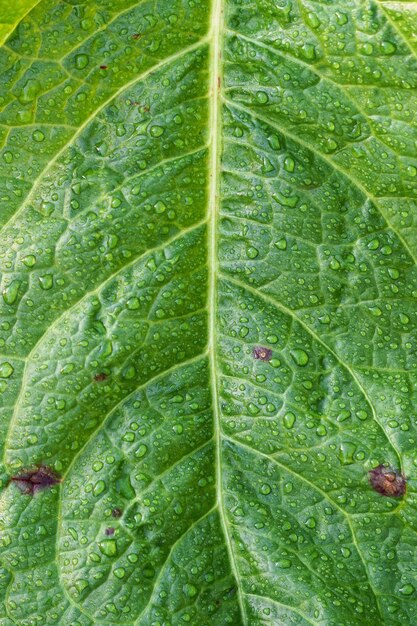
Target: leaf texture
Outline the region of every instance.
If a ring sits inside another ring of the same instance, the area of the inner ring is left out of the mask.
[[[0,626],[279,626],[400,626],[417,623],[416,531],[417,247],[417,17],[416,2],[272,0],[44,0],[0,5],[0,271],[0,441],[2,445],[0,512]],[[382,465],[406,476],[407,488],[403,497],[390,497],[372,488],[368,472]]]

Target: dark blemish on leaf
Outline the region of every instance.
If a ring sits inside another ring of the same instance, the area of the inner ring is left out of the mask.
[[[111,513],[114,518],[117,518],[121,517],[122,513],[122,510],[119,508],[114,508],[111,512]]]
[[[106,65],[102,65],[101,64],[100,69],[104,70],[108,69],[108,66]]]
[[[132,36],[133,39],[136,40],[140,39],[143,36],[139,33],[134,33]]]
[[[61,477],[49,467],[45,466],[42,466],[29,470],[15,476],[11,477],[11,481],[15,482],[21,492],[29,495],[33,495],[42,490],[53,486],[57,484],[61,481]]]
[[[268,361],[271,359],[272,355],[272,350],[268,348],[259,346],[255,346],[253,349],[253,357],[256,359],[264,361]]]
[[[137,101],[131,100],[130,99],[129,103],[131,106],[135,106],[140,107],[141,111],[141,112],[146,113],[150,111],[150,106],[148,105],[144,105],[144,104]]]
[[[99,382],[101,382],[107,380],[108,377],[106,373],[102,372],[101,373],[97,373],[94,377],[94,381]]]
[[[105,529],[105,534],[106,536],[110,536],[114,535],[115,531],[115,529],[111,527]]]
[[[406,478],[402,473],[382,464],[377,467],[369,471],[369,480],[373,489],[384,496],[393,497],[400,497],[404,495],[406,491]]]

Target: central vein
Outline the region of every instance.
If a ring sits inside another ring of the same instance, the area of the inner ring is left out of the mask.
[[[222,74],[221,70],[222,56],[222,36],[224,16],[223,0],[213,0],[210,41],[211,41],[211,53],[210,74],[211,78],[210,93],[210,144],[209,179],[210,183],[208,204],[209,220],[208,246],[209,288],[208,304],[209,308],[209,351],[213,410],[216,447],[216,469],[217,505],[224,536],[228,552],[231,570],[236,582],[242,622],[247,623],[244,599],[240,583],[232,541],[230,536],[224,504],[222,474],[222,442],[218,384],[217,378],[216,329],[217,306],[218,253],[217,244],[218,216],[220,203],[219,199],[220,195],[221,139],[221,104]]]

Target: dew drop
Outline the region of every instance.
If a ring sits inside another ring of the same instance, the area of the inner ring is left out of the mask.
[[[305,366],[307,365],[309,361],[309,357],[307,353],[303,350],[299,348],[292,349],[290,353],[295,363],[299,366]]]
[[[257,101],[261,104],[264,104],[268,102],[269,101],[269,97],[267,93],[263,91],[258,91],[256,95],[256,97]]]
[[[147,446],[145,444],[141,444],[135,453],[135,457],[138,458],[143,458],[146,454],[148,450]]]
[[[0,378],[8,378],[13,374],[14,370],[13,366],[8,362],[4,362],[0,364]]]
[[[39,279],[40,287],[44,290],[48,290],[52,288],[53,284],[53,277],[50,273],[45,275],[39,277]]]
[[[256,248],[252,246],[251,246],[247,248],[247,256],[251,259],[255,259],[259,254],[259,250]]]
[[[166,130],[162,127],[157,125],[153,125],[152,127],[151,125],[150,132],[149,130],[151,136],[156,138],[162,136],[162,135],[165,131]]]
[[[283,419],[284,426],[288,429],[290,429],[293,427],[296,420],[296,416],[291,412],[290,412],[286,414],[285,415]]]
[[[75,67],[79,70],[81,70],[85,68],[89,63],[89,59],[88,55],[84,54],[77,54],[75,57]]]
[[[116,555],[117,553],[117,544],[115,540],[104,540],[98,544],[98,546],[101,552],[106,556],[112,557]]]
[[[10,305],[14,304],[17,299],[20,286],[22,285],[21,280],[14,280],[8,285],[4,288],[3,293],[3,299],[6,304]]]
[[[37,130],[33,132],[32,137],[35,142],[40,143],[44,141],[45,137],[44,133],[42,131],[38,130]]]
[[[356,447],[353,443],[345,442],[340,444],[338,457],[342,465],[349,465],[355,463],[354,456],[353,456],[356,451]]]

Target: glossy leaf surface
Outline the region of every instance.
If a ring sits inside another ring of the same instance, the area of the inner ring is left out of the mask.
[[[416,451],[417,225],[417,17],[416,2],[271,0],[85,0],[0,3],[0,159],[0,439],[2,447],[0,626],[47,626],[267,626],[401,626],[417,622],[417,524],[415,490]]]

